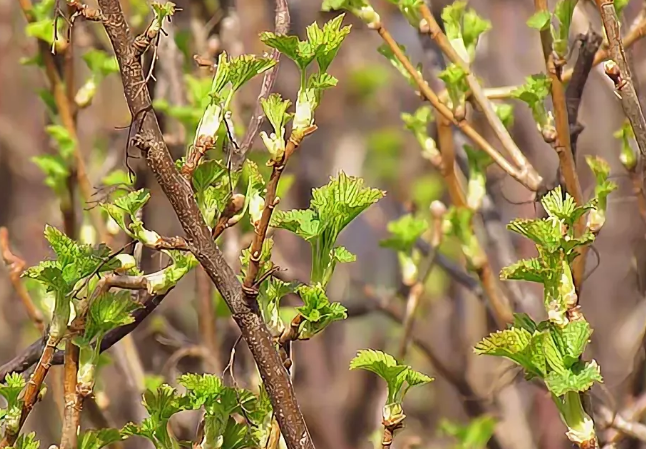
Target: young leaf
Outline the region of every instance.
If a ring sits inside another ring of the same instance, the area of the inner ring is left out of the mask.
[[[36,440],[36,436],[35,432],[32,432],[28,434],[23,434],[19,436],[14,445],[11,449],[40,449],[40,441]]]
[[[286,145],[285,138],[285,127],[292,114],[286,113],[291,104],[289,100],[283,100],[279,94],[274,93],[267,98],[261,99],[261,105],[268,120],[272,125],[274,131],[268,136],[263,130],[260,135],[265,145],[271,156],[272,160],[277,161],[283,157]]]
[[[98,430],[94,429],[88,430],[80,434],[78,438],[78,449],[101,449],[104,447],[122,440],[125,439],[121,434],[118,429],[111,429],[107,428]]]
[[[94,76],[98,77],[99,79],[113,73],[119,73],[119,66],[115,56],[111,56],[102,50],[94,49],[90,49],[83,54],[83,59]]]
[[[297,288],[297,292],[303,301],[304,305],[297,308],[299,312],[305,319],[299,330],[299,339],[308,339],[320,332],[333,322],[347,318],[347,309],[339,303],[330,303],[321,284],[317,284],[313,286],[303,285]]]
[[[541,31],[548,29],[550,25],[551,17],[551,12],[544,10],[538,11],[531,16],[527,21],[527,25],[531,28]]]
[[[578,362],[569,370],[561,372],[551,371],[545,379],[545,383],[549,391],[556,396],[562,396],[569,392],[581,392],[589,390],[596,381],[600,383],[603,381],[598,364],[594,361],[586,363]]]
[[[542,339],[542,334],[531,335],[525,328],[510,328],[492,334],[480,341],[475,347],[475,353],[488,355],[505,357],[515,362],[525,369],[528,374],[542,377],[545,372],[542,364],[536,362],[533,358],[535,351],[532,345],[535,339]]]
[[[228,77],[234,91],[236,91],[254,77],[262,73],[276,65],[277,61],[272,58],[264,58],[246,54],[231,59],[229,66]]]
[[[85,337],[90,340],[115,328],[121,326],[131,323],[134,319],[130,314],[142,306],[131,299],[130,291],[122,290],[117,293],[111,292],[107,292],[100,295],[91,303],[88,314],[85,331]]]
[[[294,293],[298,287],[298,283],[294,282],[285,282],[275,278],[271,277],[260,286],[258,297],[258,302],[263,320],[267,325],[273,336],[279,336],[283,331],[285,327],[283,322],[280,317],[280,300],[289,293]]]
[[[531,109],[534,119],[541,128],[550,125],[552,119],[545,108],[544,101],[550,93],[551,82],[547,76],[543,74],[538,74],[526,78],[526,83],[512,92],[512,97],[516,98],[526,103]]]
[[[469,175],[467,189],[467,204],[469,208],[475,211],[479,210],[482,206],[482,202],[486,194],[486,169],[492,162],[491,157],[482,151],[478,151],[468,145],[464,145],[464,149],[466,154],[469,168]]]
[[[446,69],[439,73],[438,77],[445,83],[452,105],[454,109],[464,104],[469,87],[466,78],[466,72],[459,66],[453,63],[448,65]]]
[[[399,364],[391,355],[383,352],[369,349],[370,350],[360,350],[357,355],[350,363],[350,370],[361,369],[373,372],[382,378],[387,383],[388,389],[388,404],[402,404],[405,395],[409,388],[415,385],[421,385],[432,381],[433,379],[425,375],[414,370],[408,366]],[[409,385],[403,389],[405,383]]]
[[[260,40],[268,46],[277,50],[296,63],[300,70],[304,72],[309,64],[314,61],[316,54],[316,49],[309,41],[300,41],[298,37],[293,35],[278,35],[272,32],[263,32],[260,36]]]
[[[542,260],[538,258],[533,258],[531,259],[523,259],[509,266],[505,267],[501,270],[500,277],[503,280],[521,280],[531,282],[543,283],[549,274],[549,270],[544,265]]]
[[[553,33],[553,48],[555,52],[559,57],[564,58],[568,55],[568,43],[570,27],[575,6],[576,6],[577,0],[559,0],[555,7],[554,14],[558,21],[559,22],[558,31]]]
[[[417,84],[406,69],[396,57],[391,48],[385,44],[378,47],[378,52],[388,59],[390,62],[400,73],[409,83],[413,87],[417,88]],[[423,78],[421,64],[418,64],[417,71],[419,76]],[[406,55],[406,47],[402,45],[398,44],[401,51]]]
[[[380,246],[391,248],[399,252],[410,253],[415,245],[416,242],[428,228],[428,222],[422,219],[416,218],[411,214],[407,214],[397,220],[389,222],[387,228],[392,236],[380,242]]]
[[[325,73],[338,52],[341,45],[345,38],[350,32],[351,26],[341,27],[345,14],[341,14],[324,24],[322,30],[316,22],[306,28],[306,33],[310,44],[314,50],[317,63],[321,73]]]
[[[469,64],[474,61],[476,48],[480,36],[491,28],[491,23],[479,17],[473,9],[467,9],[467,1],[457,0],[443,9],[441,16],[445,26],[445,32],[451,44],[461,57],[465,61]]]

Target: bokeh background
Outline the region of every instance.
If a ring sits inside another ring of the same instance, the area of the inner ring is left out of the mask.
[[[331,299],[342,302],[350,311],[350,317],[329,327],[321,336],[295,345],[295,390],[318,448],[370,448],[380,424],[385,387],[373,374],[348,371],[348,364],[358,349],[367,347],[396,352],[402,327],[394,317],[403,315],[404,299],[396,253],[378,246],[387,235],[387,223],[413,208],[426,211],[432,199],[448,200],[442,180],[401,122],[401,112],[412,112],[423,103],[377,50],[381,38],[349,15],[345,17],[352,29],[330,71],[339,79],[339,86],[326,92],[315,117],[319,130],[306,140],[287,168],[290,183],[280,207],[307,207],[312,188],[325,184],[338,170],[365,178],[368,185],[388,191],[387,197],[366,212],[345,231],[340,242],[358,256],[355,263],[338,267],[330,291]],[[570,447],[555,409],[546,393],[528,382],[504,361],[473,356],[471,348],[488,330],[483,301],[437,266],[428,281],[418,314],[408,363],[437,380],[406,398],[406,428],[396,436],[394,447],[456,448],[456,439],[442,431],[444,420],[461,425],[483,412],[495,417],[498,423],[490,447],[552,449]],[[609,199],[608,220],[588,257],[587,276],[582,292],[583,311],[595,330],[587,356],[598,360],[606,383],[593,391],[593,401],[618,411],[638,401],[646,388],[642,339],[646,324],[644,223],[640,220],[632,189],[618,158],[619,143],[613,136],[625,117],[600,65],[592,71],[585,90],[578,120],[586,127],[579,139],[577,159],[583,191],[589,197],[594,184],[583,157],[590,153],[606,158],[620,187]],[[49,119],[37,92],[48,87],[41,70],[20,63],[37,52],[35,40],[24,35],[25,21],[17,1],[0,0],[0,224],[8,228],[13,251],[32,265],[50,254],[42,234],[45,223],[62,227],[59,205],[31,157],[54,151],[44,128]],[[214,325],[217,351],[209,355],[212,370],[221,373],[229,361],[238,333],[223,304],[197,270],[170,293],[159,310],[136,330],[131,338],[108,351],[96,399],[87,409],[83,425],[94,426],[92,407],[102,407],[114,425],[144,417],[139,398],[144,384],[160,378],[173,385],[179,373],[207,369],[198,347],[204,345],[199,302],[205,296],[215,301],[218,317]],[[210,76],[191,61],[194,53],[210,58],[223,49],[232,54],[265,52],[258,34],[273,29],[274,2],[270,0],[179,0],[180,10],[161,41],[154,79],[148,83],[154,98],[172,105],[187,105],[187,90],[181,72]],[[472,0],[469,4],[494,25],[480,42],[474,70],[487,88],[521,84],[526,76],[544,71],[539,35],[525,24],[535,7],[530,0]],[[125,169],[127,126],[130,120],[118,77],[112,74],[103,81],[91,106],[79,113],[78,136],[93,186],[100,192],[102,178],[115,168]],[[487,214],[489,255],[496,270],[520,257],[532,256],[533,247],[505,230],[503,225],[515,216],[532,217],[541,212],[529,192],[493,167],[490,171]],[[0,363],[10,359],[38,337],[12,287],[6,270],[0,270]],[[388,1],[374,3],[395,38],[407,47],[413,59],[422,64],[432,86],[442,88],[434,75],[445,63],[428,36],[420,36]],[[556,178],[557,156],[537,132],[527,107],[512,101],[515,106],[513,137],[535,167],[548,180]],[[182,234],[174,213],[141,159],[130,158],[139,185],[154,192],[144,214],[146,225],[164,235]],[[27,428],[36,429],[44,447],[59,441],[62,367],[54,367],[47,381],[51,392],[30,417]],[[292,279],[307,280],[309,273],[309,245],[284,232],[277,232],[274,259]],[[81,55],[91,47],[109,49],[102,26],[79,21],[75,33],[77,88],[88,74]],[[333,14],[319,12],[320,1],[290,0],[291,32],[302,36],[307,25],[329,19]],[[298,86],[298,72],[290,60],[282,59],[275,90],[293,100]],[[593,4],[580,0],[570,37],[601,26]],[[186,148],[186,132],[176,120],[159,113],[174,157],[182,156]],[[249,242],[249,234],[235,227],[226,232],[222,248],[231,264],[237,267],[239,251]],[[256,381],[252,362],[243,342],[236,347],[234,370],[239,383],[246,386]],[[238,95],[236,114],[244,125],[255,103],[260,79],[255,79]],[[516,290],[531,313],[541,313],[541,290],[527,284],[502,285]],[[629,51],[638,90],[646,76],[646,45],[638,41]],[[142,0],[122,0],[136,32],[148,22]],[[173,421],[177,435],[190,440],[198,417],[185,413]],[[641,0],[632,0],[624,12],[625,23],[630,24],[643,8]],[[484,135],[496,142],[480,114],[471,112],[470,118]],[[144,267],[150,271],[160,267],[160,258],[145,253]],[[257,138],[253,158],[262,164],[266,157]],[[447,1],[434,0],[431,6],[437,18]],[[452,251],[453,263],[464,272],[462,259]],[[619,447],[636,448],[641,444],[627,439]],[[126,442],[127,447],[145,447],[143,440]]]

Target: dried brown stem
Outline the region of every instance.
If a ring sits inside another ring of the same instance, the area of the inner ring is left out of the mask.
[[[151,104],[150,96],[143,80],[142,65],[132,44],[133,40],[118,0],[99,0],[99,5],[105,18],[103,23],[113,47],[119,64],[125,97],[137,130],[134,143],[144,154],[148,165],[174,209],[183,228],[192,251],[204,268],[227,304],[255,360],[287,445],[288,449],[315,448],[297,402],[290,378],[273,343],[270,332],[260,316],[257,303],[248,301],[235,274],[212,239],[211,232],[204,220],[194,198],[191,186],[177,170],[165,143]]]
[[[506,159],[495,149],[465,120],[458,121],[454,116],[451,110],[439,100],[438,96],[415,68],[388,31],[383,24],[379,23],[376,29],[379,34],[386,44],[414,81],[421,94],[439,113],[464,132],[465,135],[472,140],[477,147],[484,151],[508,174],[530,190],[535,191],[538,189],[542,181],[540,177],[532,175],[529,171],[517,168]]]
[[[79,359],[79,347],[74,344],[71,337],[68,337],[65,347],[64,366],[64,392],[65,408],[60,449],[76,449],[78,444],[78,433],[80,425],[80,418],[82,406],[82,399],[77,390],[77,378]]]
[[[26,385],[22,399],[23,401],[19,423],[19,430],[15,433],[10,433],[6,432],[0,444],[0,448],[4,448],[12,446],[15,442],[18,436],[19,432],[38,399],[41,386],[52,364],[52,360],[56,350],[56,347],[61,339],[49,336],[44,349],[37,364],[34,372]]]
[[[601,424],[614,429],[624,435],[641,441],[646,442],[646,425],[643,424],[637,421],[632,421],[623,417],[621,413],[614,413],[605,406],[599,405],[595,410],[598,417],[602,421]]]
[[[425,23],[428,27],[428,31],[431,37],[450,61],[460,67],[466,74],[466,79],[472,95],[476,102],[480,107],[485,116],[487,121],[493,130],[502,145],[515,163],[521,170],[522,174],[533,183],[540,184],[541,178],[520,150],[496,113],[493,105],[485,94],[483,89],[479,82],[471,70],[469,65],[455,50],[442,30],[428,7],[422,1],[419,9]]]
[[[10,280],[24,307],[30,319],[42,334],[45,330],[43,314],[35,305],[20,278],[23,271],[26,266],[26,262],[12,253],[9,244],[8,230],[4,227],[0,227],[0,249],[4,263],[9,271]]]
[[[609,66],[615,65],[618,70],[618,77],[611,77],[615,83],[616,92],[621,101],[622,107],[632,126],[636,140],[642,156],[646,156],[646,121],[643,114],[631,75],[630,69],[626,58],[620,32],[620,24],[614,6],[613,0],[595,0],[601,16],[608,41],[611,59],[611,64],[606,63],[606,73],[610,75],[608,72]]]

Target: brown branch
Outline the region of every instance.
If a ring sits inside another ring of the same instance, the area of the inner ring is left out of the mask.
[[[133,142],[143,152],[148,165],[174,209],[183,228],[192,251],[204,268],[227,304],[255,360],[275,412],[288,449],[314,448],[313,444],[295,396],[291,381],[274,346],[269,330],[260,315],[257,303],[246,301],[240,284],[235,274],[212,239],[210,230],[204,220],[193,196],[192,188],[177,170],[165,143],[152,107],[147,87],[142,84],[143,76],[141,63],[132,44],[133,40],[118,0],[99,0],[99,6],[105,18],[103,23],[115,52],[120,68],[124,92],[137,132]]]
[[[477,147],[484,151],[508,174],[530,190],[535,191],[538,189],[542,181],[541,176],[534,176],[535,171],[530,172],[516,167],[507,160],[495,149],[465,120],[457,120],[450,109],[439,100],[438,96],[415,68],[388,31],[382,23],[375,24],[375,29],[415,83],[421,94],[440,114],[446,118],[454,125],[461,129],[464,134],[472,140]]]
[[[427,5],[421,2],[419,10],[428,29],[430,36],[450,61],[460,67],[466,74],[466,79],[473,97],[482,110],[488,123],[505,149],[517,166],[521,169],[521,173],[536,184],[540,184],[541,180],[539,175],[527,160],[516,144],[508,131],[496,113],[493,104],[486,96],[482,87],[473,73],[468,63],[457,53],[440,27]],[[422,24],[420,28],[426,28]]]
[[[246,132],[239,147],[232,150],[231,157],[231,164],[232,170],[237,171],[241,170],[247,155],[250,150],[265,117],[261,104],[261,100],[267,98],[271,92],[278,73],[279,64],[278,64],[266,71],[263,77],[261,88],[253,114],[247,127]],[[275,29],[275,34],[285,34],[289,31],[290,21],[290,17],[287,0],[276,0]],[[269,57],[279,62],[280,58],[280,54],[277,50],[273,49]]]
[[[623,417],[621,413],[614,413],[606,407],[599,404],[595,409],[597,417],[601,422],[599,423],[605,426],[616,430],[622,434],[646,443],[646,425],[643,424],[637,421],[631,421]]]
[[[78,433],[80,426],[80,419],[82,404],[82,400],[77,391],[77,377],[79,361],[79,347],[72,342],[71,336],[66,340],[64,360],[64,394],[65,408],[60,449],[76,449],[78,444]]]
[[[544,132],[544,139],[551,144],[558,156],[560,169],[564,179],[566,190],[574,199],[577,205],[583,205],[584,201],[573,155],[570,138],[570,129],[565,91],[561,78],[563,61],[557,61],[555,53],[552,49],[552,38],[550,29],[540,30],[541,41],[547,72],[551,82],[551,92],[556,131],[556,136],[549,136]],[[580,255],[574,263],[573,272],[575,285],[579,291],[583,278],[587,251],[584,247],[579,250]],[[547,0],[534,0],[536,12],[543,12],[548,11]],[[581,217],[575,225],[575,232],[579,235],[583,232],[585,224],[584,217]]]
[[[646,156],[646,123],[633,82],[628,64],[626,58],[621,38],[619,21],[614,8],[613,0],[595,0],[601,16],[608,41],[610,53],[612,60],[606,63],[606,72],[613,80],[625,114],[628,118],[634,131],[635,137],[642,156]],[[609,69],[614,71],[614,67],[618,69],[618,77],[613,76],[609,73]]]
[[[289,158],[298,147],[304,138],[316,130],[314,125],[305,130],[293,130],[288,140],[284,154],[282,158],[276,161],[272,161],[272,172],[266,188],[266,194],[264,202],[264,206],[260,220],[257,224],[254,224],[255,232],[253,240],[250,249],[250,258],[249,265],[244,279],[243,288],[247,301],[255,301],[257,294],[257,288],[254,286],[259,269],[263,243],[265,239],[273,211],[278,203],[277,192],[278,185],[286,164]]]
[[[4,263],[9,271],[10,280],[24,307],[30,319],[42,334],[45,330],[43,314],[35,305],[20,278],[21,274],[26,266],[26,262],[12,253],[9,244],[9,239],[7,227],[0,227],[0,249]]]

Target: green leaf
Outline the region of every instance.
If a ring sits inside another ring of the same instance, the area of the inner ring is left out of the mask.
[[[223,167],[219,161],[213,160],[206,160],[199,164],[196,168],[193,174],[193,178],[192,182],[196,192],[200,193],[205,191],[210,186],[221,179],[223,175],[225,175],[227,171],[226,167]]]
[[[407,214],[396,220],[388,223],[387,229],[391,233],[391,237],[380,242],[380,246],[390,248],[400,252],[410,253],[415,245],[416,241],[421,237],[423,233],[427,231],[429,226],[427,220],[416,218],[411,214]]]
[[[291,100],[283,100],[280,94],[274,93],[265,98],[261,99],[261,105],[268,120],[272,125],[274,132],[284,138],[284,130],[287,123],[293,114],[286,113],[291,105]]]
[[[320,332],[333,322],[347,318],[347,309],[339,303],[330,303],[323,288],[319,283],[313,286],[305,285],[298,287],[297,292],[303,301],[304,305],[297,308],[298,312],[303,316],[305,320],[301,325],[299,331],[299,339],[308,339]]]
[[[527,330],[530,334],[534,334],[538,329],[538,325],[528,314],[524,313],[515,313],[514,316],[513,328],[519,328]]]
[[[35,432],[32,432],[28,434],[23,434],[19,436],[14,445],[11,449],[40,449],[40,441],[36,440],[36,436]]]
[[[136,215],[139,210],[144,207],[144,206],[150,198],[150,193],[148,189],[139,189],[141,190],[134,191],[124,196],[120,197],[115,200],[114,205],[118,207],[132,216]]]
[[[554,14],[559,23],[558,30],[555,34],[553,30],[554,41],[553,39],[553,48],[555,52],[559,57],[564,58],[568,55],[568,44],[570,28],[573,15],[574,9],[578,0],[560,0],[556,5],[554,12]]]
[[[315,49],[315,57],[321,72],[326,72],[334,58],[335,58],[342,43],[350,31],[351,26],[341,27],[345,15],[343,14],[337,16],[333,19],[325,23],[321,30],[316,22],[306,28],[306,33],[311,46]]]
[[[518,219],[514,219],[507,226],[508,229],[529,238],[537,244],[543,247],[548,251],[553,252],[558,249],[563,235],[561,225],[557,220]]]
[[[440,430],[445,434],[450,435],[458,440],[458,446],[454,449],[485,449],[488,442],[494,434],[494,430],[496,423],[496,419],[489,415],[482,415],[470,420],[467,424],[463,425],[444,420],[440,421]]]
[[[510,129],[513,127],[514,119],[514,110],[513,105],[506,103],[494,103],[494,108],[497,115],[505,127],[505,128]]]
[[[534,118],[538,125],[542,127],[547,126],[551,120],[545,108],[544,101],[550,93],[551,81],[545,74],[538,74],[526,78],[526,83],[515,90],[511,94],[513,98],[516,98],[526,103],[530,108]]]
[[[545,383],[549,391],[556,396],[562,396],[569,392],[581,392],[589,390],[595,382],[603,382],[599,367],[595,361],[586,363],[578,362],[573,365],[571,369],[560,372],[554,371],[550,372],[546,378]]]
[[[178,378],[178,383],[187,388],[187,396],[190,406],[194,409],[198,409],[206,404],[217,400],[225,387],[220,378],[212,374],[200,374],[187,373]]]
[[[49,19],[39,20],[34,22],[28,23],[25,27],[25,32],[27,36],[36,38],[48,43],[50,45],[54,43],[54,20],[47,18]]]
[[[548,29],[550,25],[551,19],[551,12],[544,10],[542,11],[538,11],[531,16],[527,21],[527,25],[531,28],[541,31]]]
[[[233,90],[236,91],[243,85],[256,76],[262,73],[276,65],[277,61],[272,58],[263,58],[252,55],[245,54],[238,57],[232,58],[229,64],[228,80],[232,85]]]
[[[308,65],[313,62],[316,56],[315,49],[308,41],[300,41],[297,36],[289,35],[278,35],[272,32],[263,32],[260,36],[260,40],[268,46],[277,50],[284,55],[295,62],[301,71],[305,71]]]
[[[447,68],[440,72],[438,76],[445,84],[451,100],[452,106],[454,108],[464,104],[467,92],[469,88],[466,77],[466,72],[459,66],[453,63],[447,66]]]
[[[171,265],[157,272],[145,275],[148,285],[148,291],[155,294],[163,294],[172,288],[190,271],[199,264],[194,255],[190,253],[176,250],[163,251],[170,256],[173,262]]]
[[[575,364],[583,353],[592,334],[592,330],[588,322],[584,321],[574,321],[568,323],[563,327],[551,325],[551,331],[552,335],[559,348],[561,354],[565,363],[568,368]]]
[[[101,449],[104,447],[122,440],[125,439],[121,434],[118,429],[111,429],[107,428],[98,430],[94,429],[88,430],[80,434],[78,440],[78,449]]]
[[[68,164],[60,155],[47,155],[49,154],[35,156],[31,159],[41,170],[45,175],[45,179],[44,183],[53,190],[57,197],[62,198],[68,196],[67,183],[70,172],[68,168]]]
[[[500,278],[503,280],[521,280],[531,282],[543,283],[549,274],[549,270],[544,265],[543,261],[538,258],[533,258],[531,259],[523,259],[509,266],[505,267],[501,270]]]
[[[413,87],[417,88],[417,84],[416,82],[405,68],[401,62],[397,59],[391,48],[388,45],[384,44],[378,47],[378,52],[388,59],[390,62],[400,73],[409,83]],[[423,77],[421,64],[419,64],[417,68],[417,72],[422,79]],[[406,47],[402,45],[398,44],[401,51],[406,55]]]
[[[85,52],[83,56],[83,59],[92,73],[100,79],[110,74],[119,72],[119,66],[116,57],[110,55],[104,51],[92,48]]]
[[[262,283],[259,291],[258,300],[263,321],[267,324],[273,336],[279,336],[283,331],[285,327],[283,322],[280,317],[280,302],[283,297],[291,293],[295,292],[299,284],[296,282],[284,282],[271,276],[267,281]]]
[[[475,353],[504,357],[509,359],[515,362],[525,369],[531,375],[541,376],[545,372],[539,359],[538,363],[534,358],[535,348],[536,345],[535,338],[543,336],[539,334],[534,337],[524,328],[518,328],[514,327],[506,330],[499,331],[490,335],[479,342],[475,347]]]
[[[0,395],[6,400],[8,409],[19,405],[19,396],[21,392],[26,385],[25,379],[19,373],[9,373],[5,378],[4,382],[0,386]]]
[[[617,16],[620,17],[623,11],[628,4],[629,4],[630,0],[614,0],[614,6]]]
[[[180,411],[184,408],[180,397],[174,388],[166,384],[162,384],[156,391],[147,390],[144,394],[143,399],[143,404],[153,420],[159,423],[163,423],[168,421],[172,415]]]
[[[349,251],[343,246],[338,246],[340,247],[335,247],[332,251],[331,259],[337,262],[342,263],[351,263],[356,261],[356,256]]]
[[[134,183],[134,175],[133,178],[125,171],[120,169],[116,169],[112,171],[102,179],[102,183],[107,186],[114,186],[119,185],[132,186]]]
[[[331,179],[327,185],[314,190],[310,208],[306,210],[294,210],[286,212],[275,211],[272,217],[271,226],[288,230],[300,236],[312,245],[312,272],[311,281],[315,283],[319,282],[326,286],[332,274],[334,263],[331,258],[333,249],[340,233],[346,226],[367,208],[383,197],[384,191],[363,187],[363,179],[347,176],[341,171],[338,176]]]
[[[122,290],[117,293],[111,292],[107,292],[100,295],[91,303],[88,314],[85,331],[85,338],[91,340],[97,336],[104,334],[117,327],[132,323],[134,319],[130,314],[142,306],[132,300],[130,292],[126,290]]]
[[[71,136],[67,129],[62,126],[58,125],[50,125],[46,127],[46,132],[51,136],[56,143],[60,154],[63,159],[69,162],[74,154],[74,149],[76,145],[75,140]]]
[[[386,381],[388,388],[388,397],[387,404],[401,404],[408,389],[413,386],[417,385],[421,385],[432,381],[433,379],[425,375],[414,370],[408,366],[399,364],[392,356],[381,351],[373,350],[360,350],[357,355],[350,363],[350,370],[361,369],[373,372]],[[403,389],[405,383],[409,385]]]
[[[445,32],[451,44],[464,61],[470,64],[474,60],[476,48],[480,36],[491,28],[491,23],[483,19],[472,9],[467,9],[467,2],[458,0],[447,6],[443,9],[441,17],[444,23]]]

